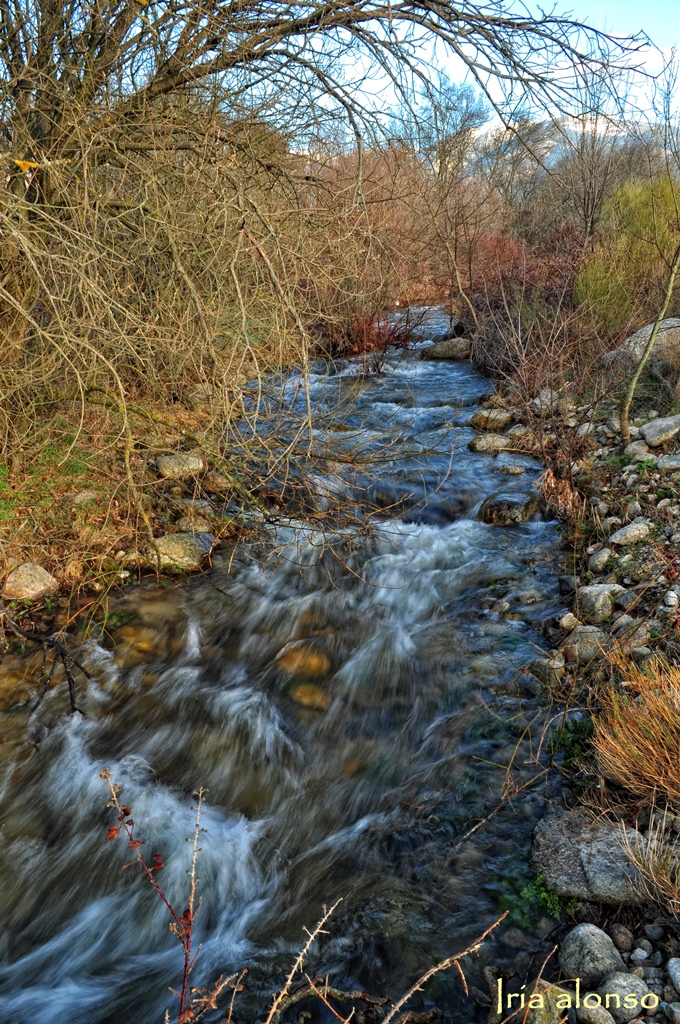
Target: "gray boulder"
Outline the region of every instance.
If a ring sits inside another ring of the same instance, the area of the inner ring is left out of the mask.
[[[482,506],[482,518],[485,523],[502,526],[506,526],[525,522],[534,514],[540,510],[540,502],[535,495],[518,493],[501,495],[489,498]]]
[[[502,450],[513,446],[513,440],[506,436],[489,433],[474,437],[468,444],[468,448],[474,452],[492,452]]]
[[[9,600],[38,600],[54,593],[58,590],[59,582],[49,572],[39,565],[34,563],[23,563],[11,571],[7,577],[2,593],[2,597]]]
[[[153,547],[160,557],[160,568],[172,571],[189,571],[198,569],[203,565],[215,542],[215,538],[211,535],[206,533],[176,533],[157,538],[153,543]],[[152,566],[156,564],[155,554],[151,553],[150,560]]]
[[[604,622],[611,615],[613,603],[616,597],[626,589],[618,584],[592,584],[578,589],[576,596],[576,614],[587,623],[594,624]]]
[[[186,479],[195,476],[203,470],[203,462],[201,458],[195,455],[181,453],[160,457],[156,462],[156,467],[160,475],[167,479]]]
[[[650,355],[651,360],[662,359],[680,350],[680,319],[670,317],[662,321]],[[634,363],[639,362],[650,336],[653,327],[653,323],[646,325],[627,338],[619,348],[607,354],[606,358]]]
[[[635,521],[619,529],[612,534],[609,539],[609,543],[619,546],[624,546],[638,542],[644,539],[649,535],[650,529],[649,524],[647,520]]]
[[[658,1005],[658,997],[656,1003],[652,1003],[649,1009],[641,1003],[650,993],[646,982],[634,975],[626,972],[625,968],[614,972],[603,978],[597,990],[605,1007],[614,1019],[617,1024],[627,1024],[627,1022],[651,1012],[651,1006]]]
[[[672,440],[680,431],[680,415],[677,415],[669,417],[657,418],[650,421],[640,428],[643,438],[650,447],[656,447],[661,445],[667,441]]]
[[[469,359],[471,352],[471,339],[463,337],[454,337],[438,341],[422,351],[421,358],[427,360],[460,360]]]
[[[625,829],[617,823],[601,819],[595,822],[583,812],[570,811],[542,819],[535,828],[531,856],[532,870],[538,875],[543,875],[547,886],[563,896],[615,904],[637,904],[643,901],[636,887],[639,877],[637,870],[630,860],[624,846],[624,839],[634,847],[639,838],[633,830]]]
[[[571,980],[579,979],[583,988],[596,988],[606,976],[625,969],[624,963],[612,940],[604,931],[592,924],[584,923],[572,929],[565,938],[560,949],[559,960],[562,973]]]
[[[470,423],[475,430],[502,431],[511,424],[514,418],[513,413],[505,409],[491,408],[484,408],[477,411],[472,417]]]

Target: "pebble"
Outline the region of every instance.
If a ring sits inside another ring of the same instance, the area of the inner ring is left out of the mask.
[[[667,607],[672,608],[676,608],[680,603],[680,599],[675,591],[671,590],[664,595],[664,603]]]
[[[569,632],[581,624],[580,620],[571,612],[567,612],[560,620],[559,623],[560,629],[564,632]]]
[[[621,951],[629,952],[633,949],[634,941],[634,936],[632,931],[622,924],[614,923],[609,929],[609,933],[616,947]]]
[[[666,1015],[673,1024],[680,1024],[680,1002],[675,1002],[671,1003],[664,1007]]]
[[[639,965],[648,960],[649,954],[647,951],[637,946],[631,953],[630,962]]]

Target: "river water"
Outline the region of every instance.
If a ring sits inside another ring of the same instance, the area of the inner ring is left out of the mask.
[[[421,361],[414,351],[389,353],[380,373],[363,378],[352,361],[311,377],[315,441],[339,453],[315,483],[321,507],[341,499],[357,508],[357,521],[334,529],[284,520],[260,530],[258,544],[222,550],[209,574],[181,586],[128,586],[109,625],[110,638],[84,641],[80,651],[94,677],[78,694],[88,718],[66,715],[63,687],[54,687],[31,724],[18,714],[32,741],[5,755],[2,777],[0,851],[0,1022],[10,1024],[156,1024],[176,1002],[167,990],[181,981],[181,950],[169,932],[167,911],[135,866],[122,842],[104,841],[113,817],[100,773],[106,767],[121,786],[149,855],[161,851],[166,867],[158,878],[181,913],[187,896],[193,789],[208,787],[199,864],[202,905],[196,922],[201,949],[193,984],[245,967],[250,970],[236,1005],[236,1020],[257,1021],[325,904],[343,898],[308,965],[343,986],[398,996],[423,968],[463,947],[508,906],[513,913],[471,966],[473,982],[485,964],[525,962],[549,923],[529,914],[526,869],[531,828],[560,801],[560,789],[545,773],[545,727],[551,715],[531,679],[518,671],[545,644],[534,625],[557,611],[556,525],[540,519],[506,529],[481,522],[478,507],[491,494],[530,490],[541,467],[519,454],[482,455],[469,453],[470,417],[490,386],[468,363]],[[461,1022],[473,1012],[456,978],[443,976],[425,993],[425,1006],[437,1004]],[[278,399],[292,417],[305,400],[295,381],[288,381]],[[508,787],[522,790],[495,811]],[[433,312],[423,336],[441,326]]]

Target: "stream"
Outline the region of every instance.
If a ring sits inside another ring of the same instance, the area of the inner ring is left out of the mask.
[[[198,866],[202,902],[195,929],[201,948],[192,979],[195,986],[248,967],[234,1021],[259,1021],[324,906],[343,898],[311,954],[307,969],[329,975],[334,984],[397,997],[428,966],[466,946],[506,908],[512,912],[469,965],[471,982],[484,989],[481,971],[486,964],[525,967],[552,923],[526,897],[531,830],[539,818],[562,805],[561,785],[545,771],[551,713],[534,679],[518,670],[546,646],[536,625],[559,610],[556,524],[541,518],[511,527],[488,526],[480,518],[481,503],[493,495],[530,491],[542,467],[518,453],[472,454],[469,420],[491,385],[466,362],[422,361],[424,340],[448,325],[432,310],[419,342],[410,351],[390,351],[379,373],[363,377],[352,359],[310,378],[315,437],[339,454],[315,483],[320,507],[341,500],[357,508],[356,522],[329,526],[287,519],[264,527],[257,544],[222,547],[207,575],[162,587],[152,579],[123,589],[107,638],[85,640],[78,651],[93,677],[77,694],[89,717],[68,716],[64,686],[53,687],[29,726],[26,709],[2,712],[4,724],[29,732],[30,742],[4,747],[0,783],[0,1020],[5,1024],[160,1024],[181,980],[182,952],[168,928],[169,914],[135,864],[123,841],[105,842],[106,830],[115,820],[100,773],[107,767],[131,809],[149,857],[160,851],[166,864],[158,879],[181,914],[186,903],[196,787],[207,788]],[[452,1020],[470,1022],[473,1010],[456,976],[450,971],[431,982],[419,1005],[441,1007]],[[292,418],[305,404],[299,382],[288,380],[280,395]]]

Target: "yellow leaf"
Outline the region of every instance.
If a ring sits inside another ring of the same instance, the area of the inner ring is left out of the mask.
[[[24,160],[14,160],[14,162],[19,169],[24,173],[31,169],[37,168],[38,164],[36,162]]]

